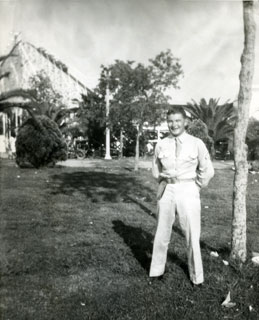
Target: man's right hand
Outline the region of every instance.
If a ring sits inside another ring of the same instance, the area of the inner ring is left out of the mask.
[[[159,176],[161,178],[176,178],[177,176],[177,172],[175,170],[171,170],[167,172],[161,172]]]

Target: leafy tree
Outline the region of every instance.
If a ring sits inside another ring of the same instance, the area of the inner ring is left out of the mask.
[[[104,95],[102,95],[99,88],[94,89],[96,90],[90,91],[89,89],[87,96],[85,95],[82,96],[82,101],[76,116],[78,123],[78,128],[82,135],[88,137],[89,145],[95,149],[99,149],[104,142],[105,120],[105,104]]]
[[[208,133],[213,139],[215,144],[219,141],[227,139],[233,135],[235,121],[236,119],[236,111],[234,107],[233,103],[226,103],[222,105],[218,105],[219,99],[214,99],[210,98],[208,102],[204,99],[201,99],[199,103],[192,99],[192,103],[187,103],[186,110],[191,113],[192,117],[195,119],[199,119],[203,121],[207,126],[209,130]]]
[[[57,125],[54,121],[45,116],[36,116],[37,122],[35,122],[33,118],[28,118],[22,125],[19,129],[16,142],[16,161],[19,166],[23,166],[24,164],[29,163],[36,168],[46,166],[51,164],[54,165],[57,161],[62,160],[66,160],[67,154],[67,146]]]
[[[132,113],[130,109],[131,102],[131,98],[129,94],[125,91],[125,87],[121,85],[127,83],[132,85],[131,81],[132,75],[132,66],[135,62],[131,61],[124,62],[117,59],[114,64],[108,69],[102,65],[102,69],[100,83],[100,89],[103,93],[108,91],[110,96],[112,97],[110,110],[109,117],[106,121],[107,125],[109,125],[113,133],[119,132],[120,140],[120,150],[119,155],[121,159],[125,150],[125,155],[132,155],[132,144],[135,140],[136,134],[136,129],[134,126],[132,119]],[[133,139],[132,134],[135,131],[135,136]],[[124,141],[126,144],[124,147]]]
[[[56,122],[61,130],[67,125],[64,119],[69,114],[69,110],[64,104],[62,100],[62,95],[55,91],[52,84],[50,79],[43,69],[31,77],[29,81],[31,88],[31,92],[37,104],[33,109],[36,115],[45,115],[51,119]]]
[[[167,52],[162,52],[153,59],[149,59],[149,65],[146,66],[140,63],[137,64],[133,61],[125,61],[116,60],[114,64],[109,66],[108,68],[103,67],[99,85],[100,91],[103,95],[108,82],[112,96],[109,122],[109,126],[120,125],[126,132],[129,125],[135,125],[136,132],[135,170],[138,170],[140,136],[142,135],[144,123],[155,124],[160,123],[164,114],[163,110],[168,103],[169,98],[166,94],[166,91],[171,88],[178,88],[178,84],[180,77],[183,73],[179,60],[173,56],[170,50],[165,51]],[[110,71],[109,79],[107,79],[106,72],[107,68]]]

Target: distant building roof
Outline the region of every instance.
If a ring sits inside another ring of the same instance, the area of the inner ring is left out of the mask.
[[[69,68],[61,61],[56,59],[43,48],[36,48],[32,43],[20,41],[13,46],[13,54],[1,63],[1,73],[10,72],[9,77],[3,78],[0,82],[0,91],[5,92],[16,89],[30,89],[30,78],[42,70],[43,70],[50,79],[54,89],[62,96],[64,103],[69,108],[75,106],[75,100],[81,100],[81,94],[87,95],[88,89],[86,85],[80,81],[73,75],[69,72]]]

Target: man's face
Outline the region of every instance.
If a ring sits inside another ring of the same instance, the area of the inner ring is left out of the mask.
[[[178,114],[170,114],[167,118],[167,122],[170,133],[175,137],[180,135],[184,132],[187,122],[186,120],[181,113],[176,113]]]

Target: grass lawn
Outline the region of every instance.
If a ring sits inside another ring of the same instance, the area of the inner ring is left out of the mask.
[[[142,169],[135,173],[127,168],[78,168],[18,169],[11,161],[1,161],[0,166],[0,229],[0,277],[0,320],[32,319],[36,320],[113,319],[154,320],[181,319],[259,319],[259,268],[252,265],[250,257],[252,251],[259,251],[259,206],[258,197],[259,175],[249,175],[247,204],[248,216],[247,226],[249,259],[240,271],[225,265],[222,260],[228,260],[231,232],[231,211],[233,170],[216,170],[216,174],[208,188],[202,192],[202,225],[201,244],[205,275],[205,285],[198,289],[191,286],[188,276],[185,252],[185,242],[177,223],[174,227],[171,244],[168,253],[167,272],[163,280],[151,285],[148,276],[153,241],[156,225],[156,185],[149,170]],[[231,300],[236,303],[236,307],[226,308],[220,305],[230,290]],[[217,251],[220,257],[216,258],[210,255],[211,251]]]

